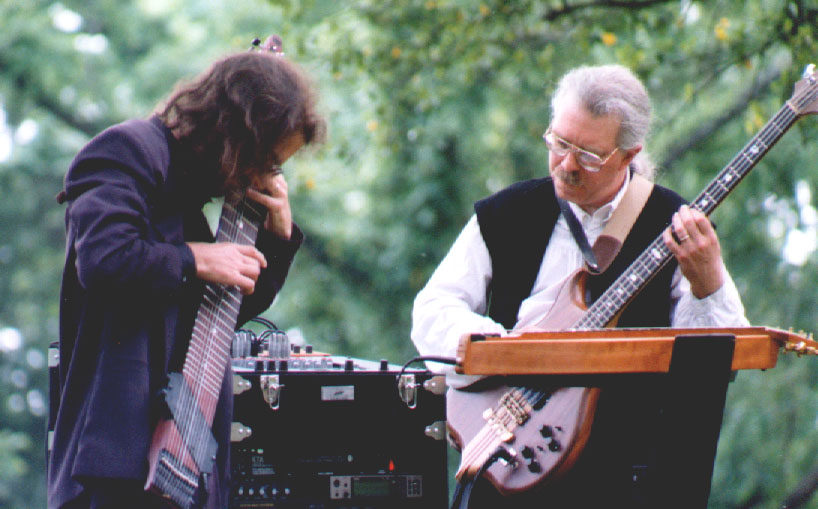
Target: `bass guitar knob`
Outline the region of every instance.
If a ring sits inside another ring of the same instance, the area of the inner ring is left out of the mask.
[[[538,461],[534,459],[532,459],[528,462],[527,466],[528,470],[533,473],[540,473],[542,470],[542,468]]]

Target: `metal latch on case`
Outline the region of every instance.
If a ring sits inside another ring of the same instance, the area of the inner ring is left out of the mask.
[[[417,390],[421,385],[416,382],[415,375],[411,374],[401,375],[398,384],[398,391],[401,398],[411,410],[417,408]],[[440,395],[444,394],[446,390],[445,377],[441,375],[430,378],[423,382],[422,387],[426,390],[436,395]]]
[[[272,410],[279,410],[281,391],[285,385],[280,383],[279,375],[261,375],[260,378],[261,390],[264,398]]]

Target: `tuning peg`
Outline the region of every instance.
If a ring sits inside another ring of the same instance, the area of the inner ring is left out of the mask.
[[[811,64],[806,65],[803,75],[804,78],[806,78],[814,80],[815,78],[815,64]]]

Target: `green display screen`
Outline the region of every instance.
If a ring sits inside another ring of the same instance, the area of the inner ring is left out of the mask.
[[[392,481],[388,479],[376,478],[369,479],[367,478],[356,478],[353,484],[353,493],[355,497],[388,497],[391,493],[391,487]]]

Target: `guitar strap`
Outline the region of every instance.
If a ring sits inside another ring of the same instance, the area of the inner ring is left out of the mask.
[[[622,199],[592,248],[590,246],[581,224],[571,209],[567,201],[557,197],[561,211],[578,246],[585,259],[586,266],[590,273],[599,274],[605,271],[616,256],[621,248],[636,219],[641,212],[653,188],[653,183],[633,172],[628,186]]]
[[[616,257],[633,225],[643,209],[653,189],[653,183],[637,173],[633,173],[628,187],[622,199],[600,235],[594,244],[593,249],[598,265],[599,273],[604,272]]]

